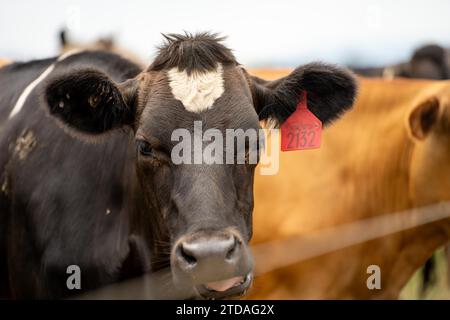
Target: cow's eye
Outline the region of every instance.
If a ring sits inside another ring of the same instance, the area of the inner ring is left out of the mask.
[[[150,145],[147,141],[139,139],[140,140],[136,140],[137,149],[141,155],[146,156],[153,156],[153,151]]]

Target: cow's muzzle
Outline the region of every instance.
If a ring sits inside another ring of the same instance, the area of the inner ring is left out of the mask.
[[[175,281],[181,281],[185,283],[191,283],[195,288],[198,294],[204,298],[213,299],[228,298],[240,296],[244,295],[250,286],[252,279],[252,260],[248,247],[237,232],[227,230],[216,232],[198,232],[191,235],[180,238],[174,247],[172,254],[172,268]]]

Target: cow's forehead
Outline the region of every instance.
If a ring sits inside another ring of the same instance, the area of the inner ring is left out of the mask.
[[[191,72],[190,74],[185,70],[181,70],[176,67],[170,69],[167,73],[168,81],[171,92],[175,99],[180,101],[186,110],[196,113],[199,113],[209,109],[215,106],[215,101],[223,95],[225,90],[224,85],[224,74],[222,64],[218,63],[215,69],[210,71],[206,70],[201,72],[197,71]]]
[[[241,129],[259,128],[258,117],[254,108],[250,89],[247,81],[240,67],[232,66],[225,66],[218,64],[215,70],[190,74],[175,68],[159,72],[155,76],[159,80],[150,82],[151,89],[145,90],[148,95],[139,122],[138,130],[147,135],[157,136],[159,140],[167,140],[173,130],[180,128],[193,129],[195,121],[201,121],[203,129],[215,128],[221,130],[243,128]]]

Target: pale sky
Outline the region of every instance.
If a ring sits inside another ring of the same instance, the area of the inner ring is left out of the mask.
[[[334,63],[376,65],[394,63],[407,58],[413,48],[426,43],[437,43],[450,47],[450,0],[343,0],[339,1],[325,0],[304,1],[284,0],[228,0],[224,1],[202,0],[161,0],[157,1],[127,0],[62,0],[58,1],[0,0],[0,57],[20,59],[44,58],[58,53],[57,32],[63,26],[68,26],[72,38],[79,41],[88,41],[104,35],[114,35],[120,44],[150,62],[156,47],[161,41],[161,32],[201,31],[208,30],[218,32],[228,36],[227,45],[233,49],[239,61],[248,66],[290,66],[306,62],[319,60]]]

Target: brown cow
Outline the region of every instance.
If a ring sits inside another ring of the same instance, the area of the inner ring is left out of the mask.
[[[362,79],[359,97],[353,110],[323,133],[322,149],[280,153],[280,169],[277,175],[255,177],[254,244],[292,236],[361,219],[426,205],[450,199],[450,81],[411,80],[395,79],[391,81],[376,79]],[[287,267],[256,278],[250,298],[262,299],[273,298],[332,298],[397,298],[401,290],[414,273],[437,248],[447,243],[450,238],[450,219],[448,219],[358,245]],[[368,277],[367,268],[371,265],[378,265],[381,269],[381,290],[368,290],[366,282]],[[255,70],[254,74],[268,76],[263,72]]]
[[[382,77],[386,79],[391,79],[395,77],[415,78],[441,80],[446,80],[450,78],[450,49],[434,44],[430,44],[422,46],[414,51],[409,60],[398,64],[385,67],[367,68],[352,68],[356,73],[362,76],[373,77]],[[436,271],[436,258],[434,254],[426,263],[422,270],[422,275],[421,294],[425,294],[434,281],[434,275]],[[448,261],[450,261],[450,248],[446,248],[445,250]],[[450,263],[447,267],[449,285],[450,283]]]

